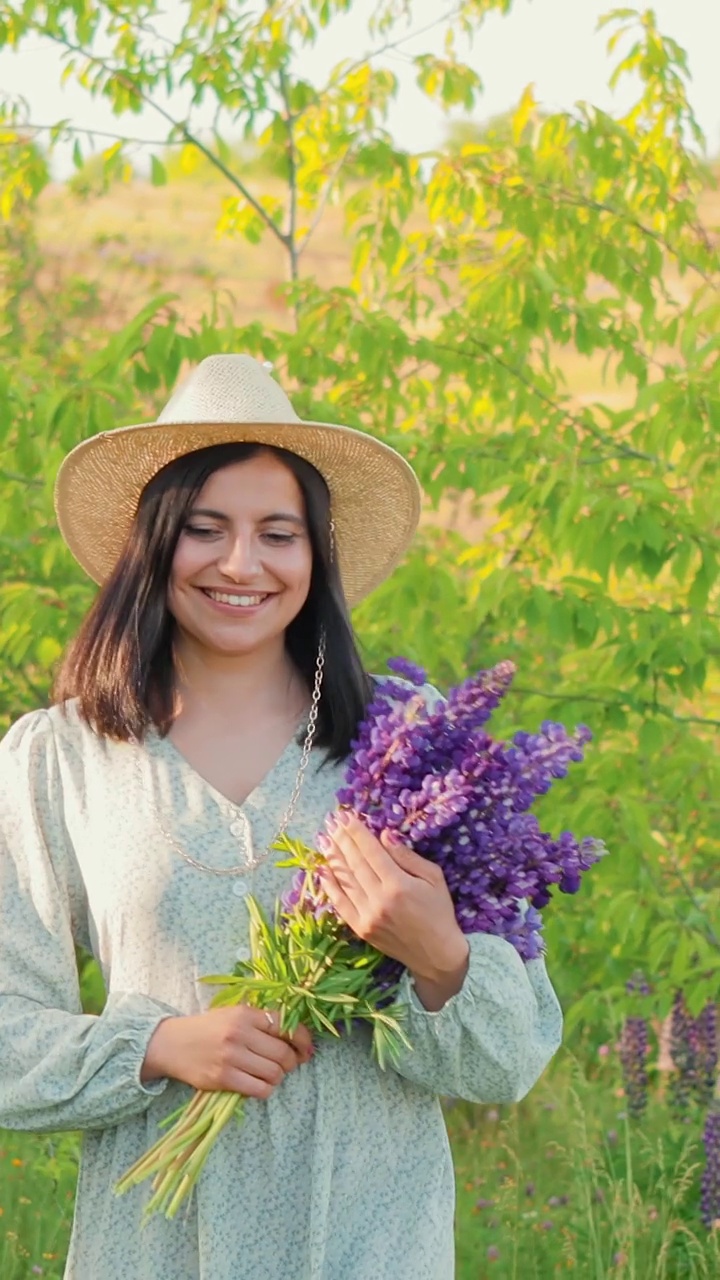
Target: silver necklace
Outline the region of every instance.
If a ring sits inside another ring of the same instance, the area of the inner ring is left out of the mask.
[[[248,819],[240,807],[228,801],[227,805],[234,818],[230,828],[232,834],[241,839],[241,847],[245,856],[245,861],[230,868],[215,868],[194,859],[165,827],[157,803],[153,797],[153,815],[159,830],[169,845],[190,865],[196,869],[218,876],[238,876],[254,870],[266,860],[278,839],[285,834],[296,808],[301,792],[315,736],[325,660],[325,632],[320,639],[317,657],[313,690],[300,762],[291,796],[276,835],[262,854],[254,856],[251,827]],[[140,769],[140,752],[136,758],[138,770]]]

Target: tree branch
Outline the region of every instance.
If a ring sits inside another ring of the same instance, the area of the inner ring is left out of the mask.
[[[309,227],[298,247],[297,253],[298,259],[304,252],[310,240],[321,220],[334,185],[351,148],[349,143],[347,147],[333,166]]]
[[[49,32],[42,31],[49,38],[71,52],[77,53],[102,69],[163,117],[175,131],[179,131],[186,142],[196,147],[209,161],[240,193],[261,219],[265,225],[287,250],[289,246],[288,238],[277,226],[271,217],[241,180],[197,137],[191,133],[186,123],[178,121],[149,95],[141,89],[125,74],[109,66],[105,60],[89,53],[86,49],[75,45],[64,38]]]
[[[513,685],[510,691],[531,696],[536,696],[552,701],[590,702],[609,707],[616,707],[641,714],[648,711],[661,715],[678,723],[693,723],[709,727],[720,727],[720,719],[677,715],[669,708],[654,703],[642,701],[636,702],[626,698],[609,699],[603,696],[592,694],[582,691],[562,691],[551,693],[545,690],[523,686]]]
[[[615,441],[593,423],[579,416],[544,392],[521,370],[494,352],[490,346],[477,338],[467,337],[466,341],[480,349],[484,354],[520,381],[541,401],[579,429],[591,435],[606,447],[614,451],[614,456],[626,457],[651,463],[666,471],[675,471],[674,465],[656,456],[633,448],[623,443]],[[441,343],[431,339],[432,345],[456,355],[467,354],[460,348]]]
[[[293,286],[297,286],[299,274],[296,237],[297,233],[297,208],[298,202],[297,169],[298,169],[294,130],[294,119],[291,107],[290,94],[285,67],[280,67],[279,72],[280,93],[285,110],[284,117],[287,139],[288,180],[289,192],[288,227],[286,241],[289,256],[290,276]],[[299,320],[299,310],[297,300],[293,305],[296,328]]]

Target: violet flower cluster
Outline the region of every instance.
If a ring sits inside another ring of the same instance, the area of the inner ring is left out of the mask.
[[[708,1001],[697,1017],[693,1018],[688,1009],[683,992],[679,989],[675,995],[672,1008],[670,1048],[674,1069],[670,1087],[670,1105],[680,1115],[685,1112],[692,1096],[701,1106],[708,1106],[714,1096],[720,1052],[720,1039],[718,1033],[717,1007],[713,1001]]]
[[[703,1143],[705,1150],[705,1163],[701,1183],[701,1219],[708,1230],[720,1226],[720,1107],[714,1106],[708,1111],[703,1132]]]
[[[545,721],[537,733],[517,732],[510,742],[493,739],[483,727],[508,690],[516,668],[508,661],[478,673],[451,691],[446,701],[428,697],[423,669],[397,658],[387,665],[404,680],[391,677],[376,682],[375,696],[358,731],[343,786],[338,793],[338,803],[356,811],[373,832],[395,831],[418,853],[437,863],[443,870],[462,931],[492,933],[506,938],[526,961],[542,954],[540,910],[548,904],[554,887],[565,893],[576,893],[583,873],[607,851],[601,841],[590,838],[579,840],[568,830],[556,838],[543,831],[530,808],[573,763],[583,760],[583,748],[592,736],[582,725],[571,735],[561,724]]]
[[[625,1018],[619,1051],[623,1074],[623,1082],[628,1112],[634,1118],[641,1116],[647,1107],[648,1091],[647,1057],[648,1051],[648,1027],[646,1017],[632,1016]]]

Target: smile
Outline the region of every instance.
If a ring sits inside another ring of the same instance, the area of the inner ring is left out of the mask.
[[[200,588],[206,596],[217,603],[246,608],[249,607],[256,607],[260,605],[269,598],[269,593],[257,594],[239,594],[217,591],[204,588]]]

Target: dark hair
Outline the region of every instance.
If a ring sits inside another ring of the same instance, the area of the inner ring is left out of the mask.
[[[329,490],[324,479],[309,462],[288,451],[255,443],[233,442],[209,447],[184,455],[164,467],[144,488],[124,550],[84,620],[61,665],[53,689],[54,702],[77,698],[80,715],[101,735],[120,740],[141,739],[152,723],[165,735],[174,721],[174,669],[172,648],[175,624],[167,605],[168,584],[175,550],[187,517],[204,484],[215,471],[265,451],[272,453],[292,472],[302,492],[313,558],[309,597],[286,631],[286,650],[312,690],[321,632],[326,635],[326,657],[315,741],[333,761],[344,759],[373,691],[359,655],[337,566],[331,550]]]

